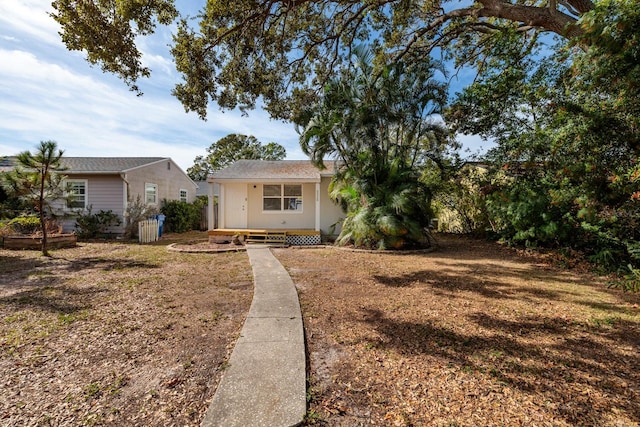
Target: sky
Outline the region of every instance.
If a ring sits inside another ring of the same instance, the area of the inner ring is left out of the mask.
[[[1,0],[0,5],[0,156],[13,155],[26,150],[33,150],[41,141],[55,140],[66,156],[122,157],[135,156],[171,157],[185,172],[197,155],[206,155],[206,148],[219,139],[231,133],[254,135],[261,143],[276,142],[286,147],[287,159],[306,159],[298,144],[299,137],[292,124],[271,120],[266,112],[257,108],[246,117],[235,111],[222,112],[214,103],[208,109],[208,121],[201,121],[195,113],[186,113],[178,100],[171,95],[171,89],[182,79],[175,69],[170,52],[171,32],[176,27],[160,27],[154,36],[139,39],[138,45],[143,54],[143,64],[152,69],[151,78],[140,80],[138,85],[145,95],[138,97],[120,80],[85,61],[83,52],[68,52],[59,35],[60,27],[47,13],[52,11],[51,0]],[[460,137],[464,146],[471,152],[483,151],[487,146],[477,136]],[[192,15],[198,11],[192,0],[176,0],[177,9]]]

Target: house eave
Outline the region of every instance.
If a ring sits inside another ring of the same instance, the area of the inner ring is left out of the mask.
[[[249,184],[262,183],[319,183],[321,178],[291,178],[287,177],[277,178],[253,178],[249,179],[243,178],[211,178],[207,178],[207,183],[245,183]]]

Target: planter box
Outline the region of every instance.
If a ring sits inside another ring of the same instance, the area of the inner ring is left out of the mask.
[[[3,239],[3,245],[4,249],[21,250],[37,250],[41,249],[41,237],[25,236],[5,236]],[[47,236],[47,249],[53,249],[75,247],[77,243],[77,235],[72,233],[70,234],[58,234]]]

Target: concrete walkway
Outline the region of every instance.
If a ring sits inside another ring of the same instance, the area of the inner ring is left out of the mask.
[[[302,422],[306,411],[306,364],[303,326],[298,296],[292,280],[284,268],[272,254],[268,247],[247,245],[247,250],[253,270],[255,290],[249,313],[225,371],[201,427],[245,427],[252,426],[279,427],[296,426]]]

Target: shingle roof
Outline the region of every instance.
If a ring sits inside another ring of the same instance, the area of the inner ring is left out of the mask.
[[[289,180],[312,180],[319,181],[321,176],[333,174],[334,166],[332,161],[325,162],[326,169],[321,171],[308,160],[282,160],[276,161],[254,160],[239,160],[219,171],[214,172],[209,180],[280,180],[284,181]]]
[[[0,172],[5,172],[11,170],[13,167],[15,157],[0,157]]]
[[[64,174],[75,173],[120,173],[146,165],[165,160],[170,160],[170,158],[160,157],[62,157],[61,165],[66,168]],[[0,171],[7,171],[12,169],[16,163],[16,157],[12,157],[0,158]]]
[[[64,173],[119,173],[164,160],[169,160],[169,158],[159,157],[63,157],[61,164],[68,169]]]

